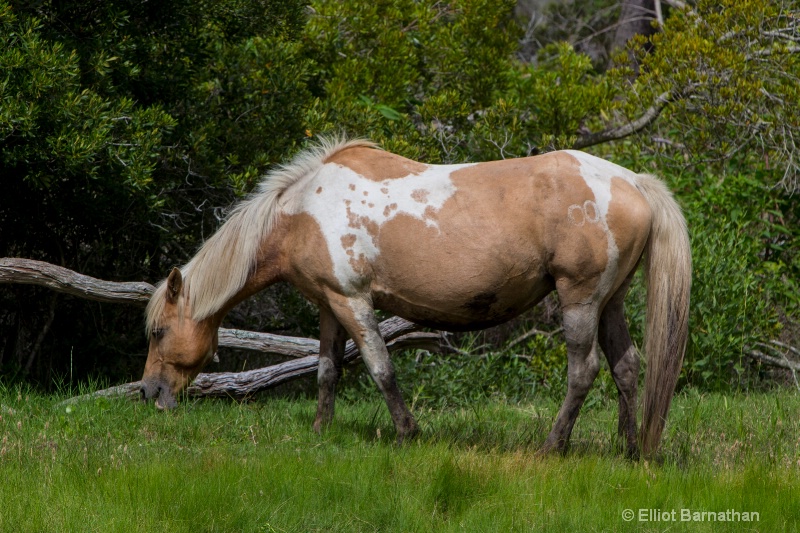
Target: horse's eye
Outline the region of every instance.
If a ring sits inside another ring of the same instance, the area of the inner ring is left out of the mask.
[[[154,339],[159,340],[160,340],[163,335],[165,329],[161,328],[156,328],[152,330],[152,335]]]

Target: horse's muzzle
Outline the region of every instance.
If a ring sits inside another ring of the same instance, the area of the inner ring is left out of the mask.
[[[142,381],[142,385],[140,389],[140,396],[143,401],[147,401],[151,399],[155,399],[155,404],[158,409],[162,410],[171,409],[177,406],[177,401],[175,397],[172,393],[168,384],[160,380],[147,379]]]

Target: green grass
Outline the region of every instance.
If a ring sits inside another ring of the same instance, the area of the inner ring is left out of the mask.
[[[787,391],[745,396],[702,395],[691,391],[676,397],[660,464],[627,462],[615,449],[616,407],[602,403],[582,413],[574,432],[572,450],[564,457],[536,456],[559,405],[547,400],[518,406],[490,401],[468,410],[415,410],[424,431],[417,441],[398,448],[385,407],[378,401],[339,402],[336,423],[321,437],[310,431],[316,403],[311,400],[268,399],[243,405],[228,401],[185,402],[172,413],[156,412],[152,405],[96,399],[69,408],[58,404],[64,397],[41,396],[27,390],[0,389],[0,528],[4,531],[486,531],[797,531],[800,514],[800,395]],[[676,510],[678,521],[681,510],[759,512],[759,522],[625,522],[621,516],[624,509]]]

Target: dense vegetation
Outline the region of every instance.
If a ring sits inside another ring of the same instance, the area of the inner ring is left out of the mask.
[[[566,2],[549,10],[550,23],[530,26],[513,1],[353,0],[250,0],[138,2],[119,0],[17,2],[0,0],[0,255],[43,259],[104,279],[158,281],[174,264],[182,264],[218,225],[228,205],[253,187],[259,176],[321,134],[339,132],[370,137],[392,151],[430,162],[476,161],[529,155],[557,148],[581,146],[629,167],[664,175],[685,208],[692,237],[695,269],[690,344],[682,382],[705,388],[748,388],[768,383],[773,376],[746,354],[771,339],[799,345],[800,217],[797,132],[800,128],[800,5],[791,0],[700,1],[666,11],[664,27],[620,51],[590,58],[586,25],[576,19],[562,25],[568,12],[594,21],[615,19],[614,1]],[[55,296],[41,288],[0,287],[0,372],[46,385],[65,376],[137,377],[144,363],[139,311]],[[557,328],[557,306],[551,303],[503,329],[456,339],[472,356],[435,362],[438,378],[429,376],[423,355],[400,360],[413,377],[405,392],[435,400],[462,401],[492,394],[519,400],[540,390],[562,391],[565,363],[560,338],[539,335],[511,346],[509,342],[537,319],[544,330]],[[233,325],[314,335],[314,311],[293,292],[280,287],[230,317]],[[637,338],[641,338],[642,288],[635,286],[628,305]],[[464,386],[482,372],[496,380]]]

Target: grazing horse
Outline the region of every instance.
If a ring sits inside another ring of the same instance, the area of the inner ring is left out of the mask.
[[[619,431],[631,456],[656,453],[681,367],[687,339],[691,267],[688,233],[679,207],[663,183],[582,152],[566,150],[525,158],[472,164],[428,165],[383,151],[365,140],[325,140],[265,177],[257,192],[234,208],[223,225],[182,269],[174,268],[149,301],[146,320],[150,343],[141,392],[145,399],[155,398],[159,409],[176,406],[176,397],[212,358],[217,346],[217,330],[227,312],[242,300],[278,281],[289,282],[320,309],[319,399],[314,429],[320,431],[333,418],[335,388],[341,374],[344,341],[353,338],[371,375],[385,399],[400,441],[414,435],[419,427],[404,401],[374,313],[377,308],[424,325],[445,330],[472,330],[500,324],[529,309],[554,289],[558,292],[568,353],[568,391],[543,450],[564,450],[581,407],[600,366],[600,348],[606,356],[619,393]],[[637,435],[637,382],[640,363],[624,318],[623,300],[638,264],[644,258],[648,288],[645,351],[647,359],[641,434]]]

